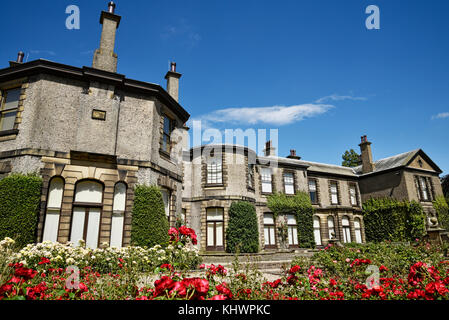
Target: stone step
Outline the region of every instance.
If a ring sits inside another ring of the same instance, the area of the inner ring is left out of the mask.
[[[284,252],[276,252],[268,253],[250,254],[244,255],[242,254],[238,256],[239,262],[245,262],[249,261],[255,263],[261,263],[268,262],[273,263],[285,261],[291,261],[297,257],[309,257],[313,255],[317,250],[296,250],[298,251]],[[213,264],[230,264],[234,261],[236,256],[232,254],[220,253],[207,253],[205,254],[201,254],[203,261],[203,263],[208,265]]]

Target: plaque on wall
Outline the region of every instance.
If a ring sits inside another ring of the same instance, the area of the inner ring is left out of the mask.
[[[92,119],[97,120],[105,121],[106,119],[106,111],[103,111],[94,109],[92,112]]]

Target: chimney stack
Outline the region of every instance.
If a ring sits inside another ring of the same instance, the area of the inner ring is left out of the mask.
[[[363,174],[369,173],[374,171],[375,170],[375,166],[373,162],[372,152],[371,147],[371,142],[369,142],[366,135],[361,137],[361,143],[359,144],[361,151],[362,171]]]
[[[175,70],[177,66],[175,62],[171,62],[170,67],[170,71],[168,71],[165,77],[167,81],[167,92],[171,95],[173,99],[179,102],[179,79],[183,76]]]
[[[11,61],[9,62],[10,66],[11,67],[19,65],[23,63],[24,55],[25,55],[24,52],[20,51],[19,50],[16,61]]]
[[[100,22],[103,26],[102,31],[100,45],[99,49],[95,50],[92,67],[98,69],[111,72],[117,72],[117,60],[118,56],[114,51],[116,36],[116,31],[118,28],[120,23],[121,17],[115,14],[115,3],[112,1],[108,3],[108,11],[102,11],[100,18]]]
[[[300,160],[302,158],[296,155],[296,150],[292,149],[290,150],[290,154],[291,155],[287,156],[287,158],[296,160]]]
[[[266,141],[266,145],[264,151],[263,149],[264,154],[267,158],[269,156],[273,156],[277,155],[275,153],[276,148],[272,146],[272,142],[271,140],[267,142]]]

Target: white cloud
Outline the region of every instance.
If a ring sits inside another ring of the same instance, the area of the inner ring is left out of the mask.
[[[303,105],[283,106],[257,107],[253,108],[246,107],[238,108],[228,108],[218,110],[200,117],[197,119],[206,122],[223,123],[246,124],[254,125],[258,124],[279,125],[286,125],[304,120],[304,119],[323,114],[335,106],[322,104],[301,104]]]
[[[445,113],[440,113],[436,115],[432,116],[432,120],[437,119],[442,119],[449,118],[449,112],[443,112]]]
[[[341,95],[333,94],[316,100],[316,103],[323,103],[327,101],[342,101],[346,100],[359,101],[365,101],[368,99],[364,97],[356,97],[349,95]]]

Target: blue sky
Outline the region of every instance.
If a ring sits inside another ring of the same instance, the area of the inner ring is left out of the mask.
[[[180,102],[195,119],[206,120],[208,125],[220,128],[279,129],[279,155],[287,155],[293,147],[304,160],[341,164],[341,154],[349,147],[359,151],[360,136],[366,134],[372,143],[374,159],[378,159],[419,148],[423,149],[445,173],[449,173],[449,19],[449,1],[351,0],[340,1],[326,0],[305,1],[295,0],[236,0],[218,1],[214,0],[170,1],[118,0],[116,13],[123,17],[117,36],[116,51],[119,57],[118,72],[130,78],[166,85],[164,78],[170,60],[175,60],[183,77],[181,81]],[[19,1],[3,1],[0,13],[0,27],[4,30],[0,58],[2,67],[8,67],[8,60],[14,60],[19,49],[25,51],[28,61],[40,58],[77,66],[91,65],[93,52],[99,45],[100,34],[99,13],[106,8],[107,0],[38,1],[23,0]],[[81,27],[78,31],[65,29],[66,7],[73,4],[79,6],[81,14]],[[375,3],[380,9],[380,30],[367,30],[365,7]]]

